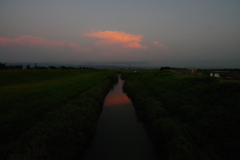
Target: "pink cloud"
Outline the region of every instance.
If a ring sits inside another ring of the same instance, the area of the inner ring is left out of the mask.
[[[11,45],[17,45],[29,47],[34,47],[38,46],[43,48],[52,49],[60,49],[63,47],[67,47],[72,49],[75,51],[89,51],[83,47],[82,47],[77,44],[71,43],[67,41],[49,40],[44,39],[42,38],[30,36],[19,36],[21,37],[11,39],[0,37],[0,46],[4,46],[7,47]]]
[[[152,43],[155,48],[161,50],[166,50],[169,48],[164,44],[162,44],[157,41],[156,41]]]
[[[142,46],[138,43],[130,43],[126,45],[123,47],[130,48],[134,48],[147,49],[147,46]]]
[[[134,35],[123,32],[115,31],[101,31],[97,32],[89,33],[84,34],[84,36],[96,38],[101,39],[95,43],[95,44],[99,46],[104,45],[110,45],[117,44],[123,47],[124,48],[130,48],[141,49],[145,49],[149,48],[147,46],[143,46],[139,44],[142,40],[142,36],[140,35]]]

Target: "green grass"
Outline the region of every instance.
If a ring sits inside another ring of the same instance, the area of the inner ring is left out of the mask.
[[[76,127],[78,125],[82,125],[87,128],[87,123],[84,125],[80,123],[82,119],[87,119],[83,122],[90,120],[88,123],[95,124],[95,120],[98,115],[99,109],[106,93],[116,78],[116,75],[113,71],[101,70],[25,70],[17,70],[13,71],[1,71],[0,100],[0,109],[1,113],[0,118],[0,133],[1,139],[0,144],[1,156],[5,158],[12,154],[23,154],[26,150],[27,147],[35,148],[29,144],[37,144],[36,137],[41,137],[42,133],[50,126],[49,134],[52,129],[58,125],[56,132],[52,137],[61,138],[70,136],[70,133],[65,134],[61,132],[61,127],[65,127],[65,129],[69,130],[72,123],[75,123],[75,129],[73,129],[73,133],[80,133]],[[56,148],[58,154],[64,151],[60,151],[56,145],[57,143],[53,142],[45,146]],[[21,153],[19,148],[20,143],[26,143],[26,147]],[[40,153],[44,153],[46,157],[54,155],[54,151],[48,153],[43,151],[44,147]],[[67,122],[63,123],[67,117],[71,119],[71,115],[74,122],[69,123]],[[81,115],[84,111],[82,109],[84,105],[89,105],[90,107],[83,109],[89,114]],[[51,121],[51,116],[59,117],[58,122]],[[88,139],[89,133],[84,131],[84,139]],[[31,150],[30,157],[36,155],[35,151]],[[96,106],[93,110],[94,114],[90,111],[92,106]],[[96,93],[100,94],[94,97],[97,99],[91,99]],[[89,116],[93,116],[94,119],[85,118]],[[94,104],[88,104],[91,100]],[[74,110],[71,112],[67,110],[67,109]],[[92,87],[94,91],[89,91]],[[75,138],[79,138],[77,134]],[[86,95],[81,97],[81,94]],[[82,145],[84,143],[77,143]],[[96,91],[100,89],[101,91]]]
[[[239,71],[230,71],[232,70],[226,71],[218,71],[204,70],[199,70],[195,73],[201,73],[201,74],[206,76],[210,76],[210,73],[219,73],[220,77],[224,78],[226,76],[231,77],[235,80],[240,80],[240,75]]]
[[[226,81],[220,83],[218,79],[206,77],[200,78],[175,74],[167,71],[157,71],[143,72],[139,71],[138,74],[125,73],[125,80],[124,89],[131,98],[134,104],[139,117],[145,122],[146,126],[155,138],[155,141],[166,154],[167,159],[237,159],[239,155],[238,151],[240,142],[239,137],[240,131],[238,126],[240,122],[240,102],[238,99],[240,96],[240,83],[229,83]]]

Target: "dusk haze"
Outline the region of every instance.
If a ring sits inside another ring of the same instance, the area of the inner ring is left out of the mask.
[[[167,1],[157,0],[104,0],[100,1],[86,0],[43,0],[39,1],[25,0],[1,0],[0,5],[0,63],[44,63],[55,64],[57,63],[77,65],[85,64],[112,65],[129,65],[141,67],[159,67],[163,66],[197,68],[240,68],[240,0],[235,0],[228,1],[224,0],[213,0],[209,1],[205,0],[196,1],[184,0],[171,0]]]
[[[240,156],[240,53],[240,0],[0,0],[0,138],[0,160],[137,160],[238,160]]]

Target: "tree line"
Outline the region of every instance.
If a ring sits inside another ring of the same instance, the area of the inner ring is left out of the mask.
[[[95,69],[92,67],[74,67],[62,66],[58,67],[54,66],[47,66],[49,67],[43,66],[37,66],[37,63],[34,63],[36,64],[32,67],[31,68],[30,64],[25,67],[22,65],[8,65],[5,63],[0,63],[0,70],[5,69]]]

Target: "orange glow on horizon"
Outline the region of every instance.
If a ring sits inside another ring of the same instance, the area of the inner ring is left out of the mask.
[[[147,46],[143,46],[138,43],[142,41],[142,36],[140,35],[134,35],[123,32],[115,31],[101,31],[97,32],[89,33],[84,34],[84,36],[96,38],[101,39],[101,40],[96,42],[96,45],[105,45],[120,44],[123,46],[121,47],[128,48],[142,49],[146,49],[148,48]]]

